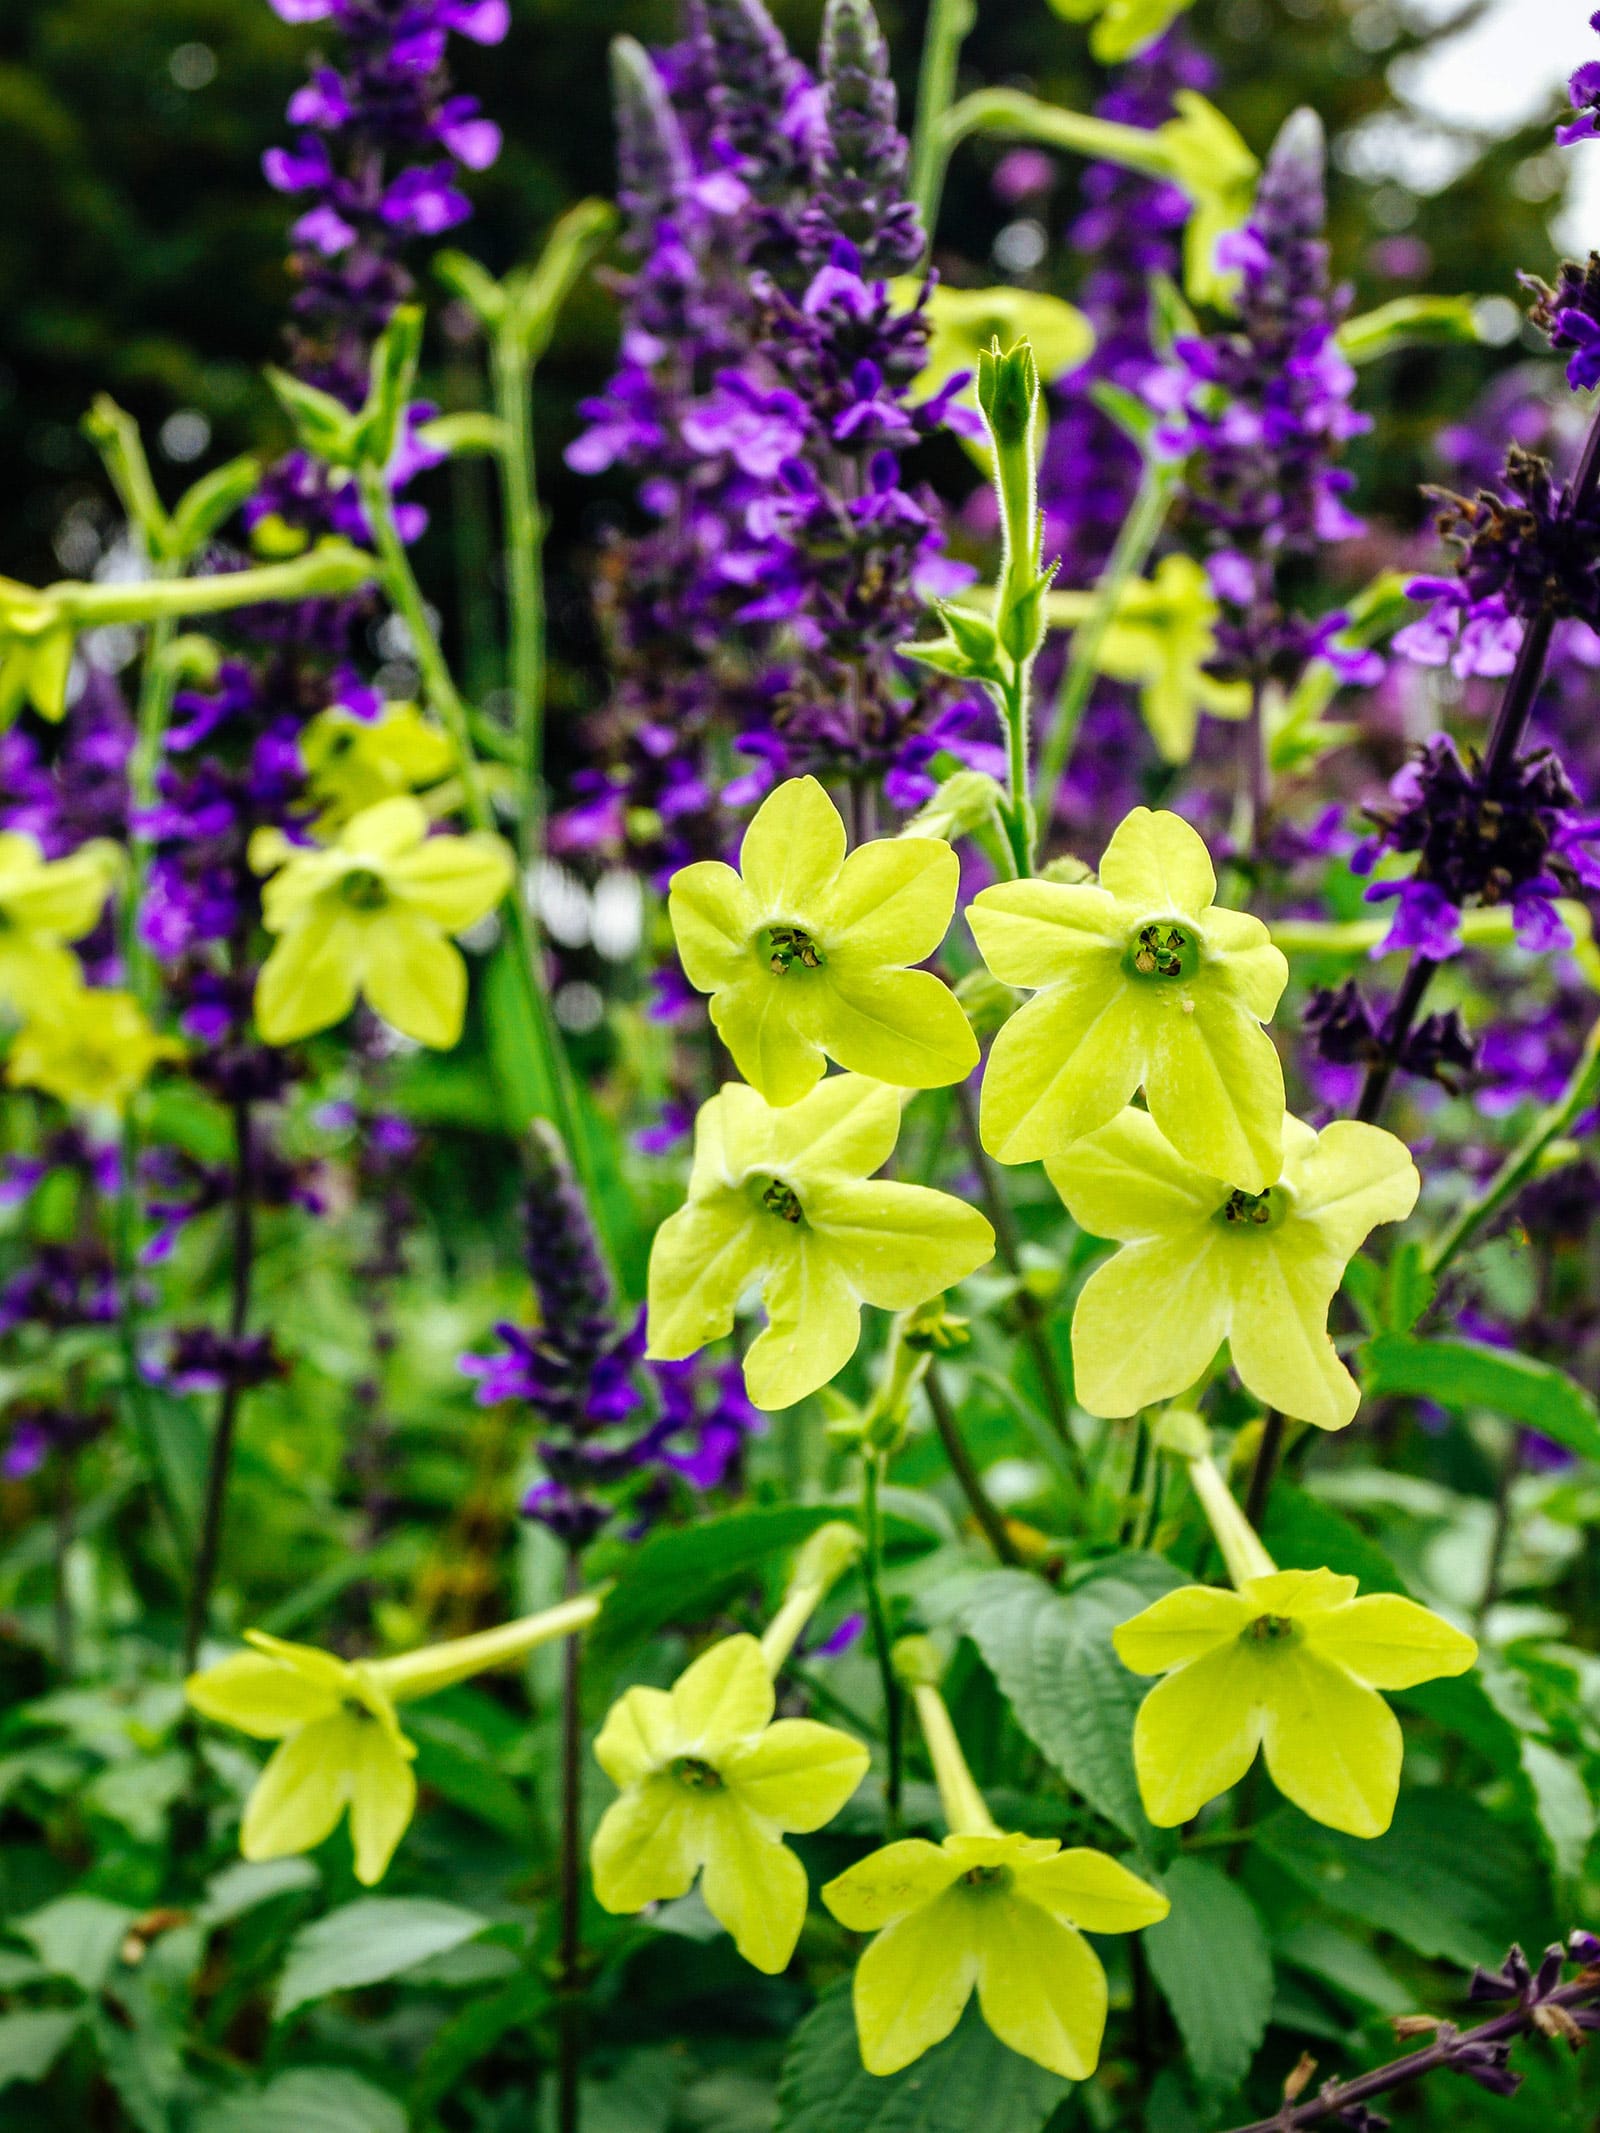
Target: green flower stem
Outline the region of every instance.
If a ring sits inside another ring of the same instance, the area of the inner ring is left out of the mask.
[[[934,1773],[947,1826],[951,1834],[996,1835],[1000,1833],[971,1774],[940,1691],[933,1682],[916,1678],[910,1685],[918,1720]]]
[[[395,523],[391,496],[382,468],[365,467],[360,477],[362,499],[382,566],[382,588],[407,628],[429,700],[435,705],[455,744],[467,814],[477,829],[494,832],[496,821],[474,746],[470,717],[438,640],[408,554]],[[542,976],[542,959],[534,921],[527,902],[527,884],[520,874],[504,904],[518,952],[514,958],[543,1056],[547,1082],[554,1092],[559,1115],[555,1122],[575,1166],[597,1224],[603,1233],[604,1203],[595,1178],[587,1140],[579,1129],[576,1093],[565,1048],[554,1025]]]
[[[1059,107],[1020,91],[986,87],[953,104],[936,123],[930,157],[936,159],[935,189],[940,186],[952,152],[964,141],[980,133],[1033,141],[1096,161],[1111,161],[1154,178],[1179,182],[1177,164],[1160,131],[1131,127]]]
[[[542,1645],[581,1632],[593,1623],[603,1607],[603,1591],[575,1595],[534,1615],[405,1654],[368,1663],[367,1670],[396,1702],[415,1700],[484,1672],[516,1661]]]
[[[533,358],[513,318],[504,319],[491,339],[491,370],[495,407],[504,435],[499,460],[510,629],[510,683],[516,709],[519,847],[524,869],[536,863],[543,849],[544,803],[543,757],[546,684],[546,607],[544,573],[544,522],[538,499],[533,437]]]
[[[842,1521],[832,1521],[813,1534],[798,1555],[784,1599],[760,1641],[763,1659],[769,1671],[775,1678],[783,1668],[801,1631],[836,1581],[859,1558],[864,1538],[858,1529]]]
[[[946,1458],[977,1523],[1000,1561],[1009,1566],[1019,1566],[1021,1559],[1009,1535],[1003,1515],[988,1496],[977,1469],[961,1435],[958,1420],[937,1369],[930,1363],[923,1380],[928,1401]]]
[[[563,1656],[561,1741],[560,1916],[557,1986],[557,2133],[579,2133],[583,2051],[585,1964],[581,1935],[583,1876],[582,1815],[582,1644],[576,1635],[568,1637]],[[573,1595],[581,1575],[579,1549],[568,1550],[567,1589]]]
[[[1048,837],[1062,780],[1071,757],[1097,674],[1100,651],[1128,583],[1142,573],[1166,519],[1179,476],[1179,466],[1147,458],[1138,490],[1093,595],[1092,608],[1074,633],[1072,648],[1048,732],[1042,744],[1035,786],[1035,812]]]
[[[1030,665],[1017,665],[1001,697],[1000,708],[1007,736],[1008,782],[1004,821],[1008,842],[1019,879],[1031,876],[1034,866],[1034,815],[1030,799],[1031,713],[1032,678]]]
[[[910,186],[931,250],[951,148],[942,139],[955,94],[961,49],[977,20],[976,0],[931,0],[921,53],[912,150]]]
[[[1271,929],[1273,941],[1289,956],[1364,957],[1387,938],[1391,923],[1387,916],[1368,920],[1328,921],[1297,918],[1273,919]],[[1509,905],[1475,908],[1462,912],[1460,931],[1464,944],[1476,947],[1509,946],[1514,940],[1514,916]],[[1600,961],[1594,954],[1592,921],[1586,906],[1572,899],[1557,899],[1557,911],[1574,938],[1573,956],[1591,984],[1600,990]]]
[[[1541,1113],[1486,1186],[1457,1216],[1429,1250],[1425,1262],[1427,1272],[1437,1280],[1470,1241],[1509,1204],[1537,1170],[1545,1152],[1600,1095],[1600,1025],[1598,1021],[1592,1028],[1564,1092]]]
[[[1285,1418],[1278,1410],[1271,1410],[1266,1414],[1246,1493],[1245,1517],[1255,1527],[1264,1519],[1271,1490],[1282,1455],[1286,1434]]]
[[[342,542],[328,542],[289,562],[196,578],[155,578],[130,584],[87,584],[72,582],[46,588],[39,597],[58,603],[65,618],[79,629],[114,624],[142,624],[226,612],[249,606],[284,603],[349,593],[372,581],[379,573],[372,557]]]
[[[880,1489],[887,1458],[885,1452],[865,1443],[861,1449],[862,1483],[860,1522],[864,1546],[863,1573],[870,1629],[884,1697],[887,1759],[885,1785],[886,1818],[890,1837],[898,1834],[903,1786],[903,1696],[893,1662],[889,1623],[882,1590],[884,1548]]]
[[[1207,1456],[1188,1461],[1191,1485],[1211,1527],[1231,1580],[1239,1588],[1251,1579],[1272,1574],[1276,1567],[1212,1459]]]

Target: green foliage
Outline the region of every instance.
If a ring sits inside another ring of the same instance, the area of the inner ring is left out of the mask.
[[[1224,2097],[1237,2090],[1264,2038],[1273,2007],[1274,1963],[1261,1916],[1251,1898],[1218,1866],[1200,1858],[1178,1858],[1161,1878],[1173,1906],[1168,1918],[1147,1931],[1142,1944],[1151,1972],[1172,2010],[1196,2084],[1207,2096]]]
[[[489,1920],[451,1904],[426,1899],[366,1898],[329,1913],[299,1932],[289,1946],[275,1996],[274,2015],[279,2022],[304,2005],[332,1994],[375,1983],[401,1974],[467,1943],[488,1928]]]

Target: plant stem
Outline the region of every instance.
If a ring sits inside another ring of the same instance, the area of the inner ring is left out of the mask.
[[[1281,1457],[1285,1434],[1284,1416],[1276,1410],[1269,1410],[1264,1419],[1263,1429],[1246,1494],[1245,1514],[1251,1525],[1258,1528],[1264,1519],[1271,1490]]]
[[[923,1381],[939,1437],[952,1471],[977,1522],[998,1558],[1007,1565],[1017,1566],[1021,1560],[1010,1538],[1003,1515],[986,1493],[982,1480],[960,1433],[959,1423],[936,1367],[930,1364]]]
[[[497,329],[491,343],[491,367],[495,405],[505,440],[499,455],[510,630],[510,683],[516,709],[520,855],[524,869],[536,864],[543,846],[544,798],[543,756],[546,679],[546,608],[544,582],[544,524],[538,501],[532,415],[533,364],[513,321]]]
[[[236,1356],[222,1391],[210,1452],[197,1553],[185,1628],[184,1672],[193,1672],[208,1625],[212,1595],[219,1566],[228,1488],[241,1395]],[[235,1160],[232,1188],[232,1290],[229,1323],[230,1341],[242,1341],[249,1320],[255,1251],[253,1133],[249,1098],[240,1095],[233,1102]]]
[[[75,1527],[72,1462],[65,1448],[56,1452],[57,1467],[53,1538],[53,1643],[56,1668],[63,1679],[70,1678],[74,1659],[74,1631],[70,1579],[70,1562]]]
[[[944,123],[955,97],[961,47],[977,21],[976,0],[930,0],[920,62],[912,151],[910,187],[925,230],[928,247],[932,248],[950,151],[941,137]]]
[[[861,1521],[864,1544],[862,1568],[871,1634],[884,1696],[887,1755],[885,1801],[887,1828],[892,1839],[898,1832],[903,1784],[903,1700],[901,1686],[892,1662],[892,1643],[881,1585],[883,1562],[883,1536],[879,1491],[887,1457],[873,1446],[861,1447],[862,1475]]]
[[[560,1862],[560,1933],[558,1957],[558,2032],[557,2133],[578,2133],[581,2103],[583,1956],[581,1937],[581,1911],[583,1876],[581,1808],[582,1738],[582,1648],[578,1635],[567,1638],[563,1653]],[[582,1582],[578,1550],[569,1550],[566,1579],[567,1597],[577,1597]]]
[[[1027,878],[1033,873],[1034,839],[1030,794],[1031,778],[1031,666],[1018,665],[1004,692],[1000,707],[1007,737],[1008,779],[1005,826],[1018,878]]]
[[[1100,651],[1128,582],[1142,573],[1166,518],[1178,477],[1178,469],[1147,457],[1138,490],[1096,587],[1090,611],[1074,632],[1072,646],[1050,727],[1042,743],[1035,787],[1035,813],[1047,840],[1059,793],[1096,678]]]

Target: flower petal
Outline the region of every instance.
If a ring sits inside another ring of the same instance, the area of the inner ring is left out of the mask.
[[[782,1829],[801,1832],[817,1830],[832,1820],[858,1787],[871,1761],[864,1746],[838,1729],[810,1720],[784,1719],[768,1726],[758,1738],[723,1751],[719,1766],[725,1781],[750,1811]]]
[[[1289,978],[1287,958],[1272,942],[1267,926],[1255,916],[1214,906],[1206,912],[1202,932],[1204,951],[1203,968],[1221,959],[1229,990],[1254,1017],[1264,1023],[1272,1018]]]
[[[952,2032],[978,1978],[979,1946],[970,1915],[972,1908],[950,1890],[924,1906],[904,1914],[880,1932],[861,1957],[854,1979],[853,1998],[863,2064],[873,2075],[889,2075],[911,2063]]]
[[[1359,1387],[1338,1356],[1326,1329],[1328,1310],[1344,1268],[1338,1261],[1318,1248],[1315,1230],[1297,1251],[1296,1220],[1292,1214],[1281,1228],[1262,1236],[1223,1237],[1234,1296],[1229,1351],[1242,1383],[1266,1404],[1323,1429],[1343,1428],[1355,1417],[1360,1399]]]
[[[1215,874],[1204,842],[1190,824],[1174,813],[1137,807],[1124,818],[1104,851],[1099,871],[1100,884],[1119,902],[1145,914],[1198,917],[1212,904],[1216,890]]]
[[[967,913],[968,923],[990,973],[1003,984],[1042,987],[1069,980],[1089,962],[1119,966],[1128,924],[1104,888],[1030,880],[998,884],[978,892]]]
[[[1388,1829],[1398,1791],[1403,1751],[1400,1724],[1380,1696],[1306,1643],[1274,1653],[1265,1723],[1264,1750],[1269,1773],[1281,1792],[1313,1819],[1356,1836],[1372,1839]]]
[[[1079,1932],[1030,1902],[1017,1900],[979,1901],[970,1904],[980,1923],[981,1945],[977,1982],[981,2011],[992,2033],[1013,2050],[1072,2081],[1086,2080],[1097,2064],[1105,2026],[1108,1992],[1102,1964]]]
[[[772,1268],[763,1284],[762,1299],[770,1321],[745,1354],[746,1392],[754,1405],[766,1412],[790,1406],[832,1381],[854,1353],[860,1337],[860,1304],[856,1293],[826,1239],[801,1228],[796,1234],[796,1250],[782,1263]]]
[[[1093,1414],[1110,1417],[1123,1416],[1188,1389],[1209,1366],[1228,1330],[1228,1297],[1218,1264],[1221,1241],[1187,1229],[1178,1236],[1128,1244],[1093,1272],[1080,1294],[1072,1323],[1071,1338],[1078,1400]]]
[[[250,1796],[243,1819],[239,1846],[245,1859],[255,1862],[312,1851],[333,1832],[349,1798],[365,1719],[342,1713],[313,1721],[276,1748]]]
[[[717,1763],[723,1751],[768,1727],[776,1704],[773,1684],[757,1640],[749,1634],[737,1634],[719,1640],[698,1657],[678,1679],[670,1693],[679,1745],[675,1753],[698,1756]]]
[[[302,1671],[259,1653],[242,1651],[189,1678],[184,1688],[188,1703],[204,1716],[232,1726],[258,1739],[279,1739],[312,1721],[332,1715],[341,1707],[341,1691],[310,1679]]]
[[[951,990],[931,971],[829,966],[817,987],[813,1031],[828,1053],[848,1070],[906,1089],[942,1087],[966,1078],[978,1063],[979,1049],[969,1021]]]
[[[1149,1675],[1167,1673],[1240,1636],[1256,1613],[1240,1595],[1228,1589],[1193,1585],[1163,1595],[1140,1613],[1116,1626],[1111,1641],[1122,1663],[1136,1674]]]
[[[749,976],[755,963],[754,939],[760,923],[756,901],[734,869],[719,861],[705,861],[682,868],[672,878],[669,891],[669,914],[683,968],[690,984],[703,993],[711,993]]]
[[[1094,1849],[1079,1847],[1060,1852],[1053,1858],[1020,1868],[1017,1873],[1017,1893],[1070,1925],[1095,1933],[1135,1932],[1168,1916],[1170,1899],[1117,1861]]]
[[[16,930],[50,935],[61,941],[76,941],[91,931],[100,918],[115,874],[116,861],[113,847],[94,843],[63,859],[12,872],[0,871],[0,910]]]
[[[467,997],[467,972],[462,954],[429,919],[395,904],[363,928],[364,965],[359,983],[371,1007],[403,1034],[432,1049],[449,1050],[460,1040]]]
[[[1248,1579],[1239,1594],[1253,1616],[1273,1614],[1308,1622],[1349,1605],[1359,1588],[1356,1578],[1325,1568],[1278,1570]]]
[[[1312,1650],[1372,1689],[1401,1690],[1437,1678],[1462,1674],[1474,1665],[1478,1648],[1473,1639],[1421,1605],[1401,1595],[1378,1594],[1361,1598],[1318,1618],[1306,1633]]]
[[[604,1771],[619,1788],[637,1784],[664,1767],[682,1748],[673,1697],[667,1691],[641,1685],[630,1688],[613,1704],[594,1742],[594,1755]]]
[[[653,1241],[648,1271],[648,1354],[654,1359],[681,1359],[731,1330],[736,1306],[762,1267],[762,1244],[756,1212],[742,1192],[727,1191],[691,1201],[661,1224]]]
[[[821,1003],[821,988],[806,983],[809,973],[792,981],[757,969],[735,984],[711,994],[710,1017],[740,1072],[768,1103],[780,1107],[794,1105],[813,1088],[825,1072],[825,1055],[813,1033]]]
[[[875,1931],[932,1901],[958,1879],[963,1867],[939,1846],[922,1839],[902,1839],[878,1849],[826,1884],[820,1892],[827,1909],[848,1929],[859,1932]]]
[[[286,1045],[342,1021],[354,1006],[360,954],[360,926],[352,915],[318,902],[290,929],[281,933],[258,977],[254,1005],[258,1033],[267,1044]]]
[[[477,832],[459,836],[447,835],[428,837],[417,849],[393,859],[385,873],[393,893],[449,934],[459,934],[477,923],[500,904],[512,885],[515,869],[509,846],[493,833]]]
[[[1381,1223],[1404,1220],[1414,1208],[1420,1187],[1418,1172],[1405,1144],[1385,1130],[1356,1121],[1337,1121],[1322,1130],[1314,1146],[1293,1168],[1296,1218],[1314,1226],[1328,1250],[1345,1263],[1354,1255],[1373,1228]]]
[[[991,1225],[981,1213],[949,1194],[925,1187],[888,1182],[827,1179],[807,1189],[806,1218],[819,1244],[844,1271],[853,1289],[866,1301],[891,1311],[908,1309],[964,1279],[993,1257],[995,1240]]]
[[[82,969],[72,950],[42,937],[0,927],[0,1002],[21,1018],[35,1019],[55,1008],[70,1004],[82,985]]]
[[[594,1897],[608,1913],[634,1913],[653,1901],[672,1900],[688,1892],[701,1863],[702,1818],[697,1802],[674,1778],[662,1774],[624,1792],[604,1813],[589,1850]]]
[[[1191,1228],[1203,1235],[1210,1218],[1226,1195],[1219,1181],[1196,1170],[1178,1154],[1147,1112],[1130,1107],[1109,1123],[1046,1161],[1046,1170],[1076,1223],[1091,1234],[1127,1243]]]
[[[341,831],[339,846],[344,852],[377,862],[387,862],[421,844],[428,835],[429,818],[421,802],[407,794],[386,799],[354,815]]]
[[[417,1788],[411,1764],[377,1722],[361,1726],[351,1784],[350,1803],[351,1830],[356,1879],[367,1887],[380,1883],[415,1812]]]
[[[902,1104],[897,1090],[869,1077],[847,1074],[826,1079],[805,1101],[770,1117],[770,1146],[773,1165],[797,1180],[807,1181],[824,1176],[863,1178],[878,1170],[892,1153],[898,1137]]]
[[[839,874],[845,856],[846,838],[843,820],[821,784],[810,776],[786,781],[769,794],[746,831],[740,854],[740,872],[765,916],[798,922],[820,910],[821,902]]]
[[[803,1925],[808,1901],[808,1880],[799,1859],[733,1797],[709,1801],[701,1893],[708,1909],[730,1932],[740,1955],[752,1966],[771,1976],[787,1967]]]
[[[1257,1019],[1231,994],[1197,982],[1189,995],[1193,1011],[1168,1013],[1157,1018],[1143,1084],[1151,1115],[1178,1153],[1208,1175],[1249,1192],[1260,1192],[1277,1180],[1283,1165],[1284,1083],[1276,1047]]]
[[[1116,962],[1108,958],[1085,963],[1068,978],[1030,1001],[1002,1027],[994,1042],[984,1077],[981,1106],[982,1137],[985,1147],[1002,1162],[1019,1163],[1057,1154],[1069,1143],[1109,1122],[1127,1103],[1145,1073],[1140,1019],[1128,997],[1128,983]]]
[[[1192,1818],[1206,1803],[1237,1784],[1254,1759],[1264,1728],[1262,1668],[1254,1653],[1236,1639],[1158,1681],[1140,1707],[1134,1730],[1135,1771],[1146,1812],[1158,1827],[1172,1827]]]
[[[825,936],[830,967],[844,965],[859,970],[887,965],[903,967],[921,963],[937,950],[949,928],[959,887],[960,863],[954,850],[941,840],[909,836],[876,840],[851,853],[819,908],[820,929]]]

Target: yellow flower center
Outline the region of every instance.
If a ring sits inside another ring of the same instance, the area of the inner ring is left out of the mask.
[[[798,925],[784,924],[764,927],[758,937],[758,952],[774,975],[784,976],[798,963],[803,969],[814,970],[822,967],[823,957],[812,936]]]
[[[1213,1218],[1226,1228],[1246,1233],[1269,1230],[1281,1224],[1288,1209],[1288,1198],[1281,1187],[1275,1185],[1260,1193],[1249,1193],[1239,1189],[1233,1190]]]
[[[357,910],[371,911],[383,908],[389,901],[388,890],[381,876],[370,868],[356,868],[345,874],[340,883],[341,893],[345,902]]]
[[[1013,1877],[1012,1869],[1005,1865],[974,1865],[961,1876],[962,1885],[980,1892],[993,1893],[1002,1893],[1012,1887]]]
[[[1289,1617],[1264,1615],[1250,1623],[1242,1633],[1242,1640],[1257,1645],[1272,1645],[1298,1641],[1301,1634],[1299,1625]]]
[[[1200,957],[1198,938],[1192,929],[1174,920],[1160,919],[1143,923],[1131,937],[1124,954],[1124,969],[1131,976],[1152,980],[1175,980],[1192,978],[1198,969]]]
[[[802,1224],[804,1217],[802,1203],[792,1187],[778,1177],[754,1181],[760,1206],[764,1210],[793,1225]]]
[[[719,1771],[703,1759],[691,1756],[684,1756],[676,1759],[671,1766],[673,1775],[680,1784],[693,1791],[714,1792],[724,1789],[724,1781]]]

